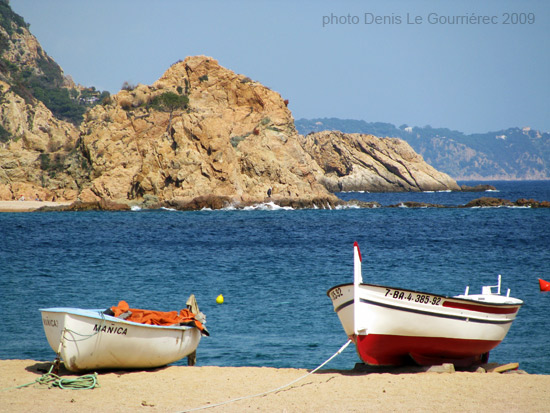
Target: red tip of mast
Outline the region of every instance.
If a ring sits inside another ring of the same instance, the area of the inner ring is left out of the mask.
[[[360,261],[362,262],[362,258],[359,246],[357,241],[355,241],[354,244],[354,248],[357,248],[358,253]]]

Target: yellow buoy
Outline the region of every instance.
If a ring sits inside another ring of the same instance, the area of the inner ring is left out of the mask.
[[[224,302],[224,298],[222,294],[220,294],[216,299],[216,303],[218,304],[222,304]]]

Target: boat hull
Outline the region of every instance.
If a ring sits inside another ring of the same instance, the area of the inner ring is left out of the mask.
[[[126,369],[153,368],[172,363],[194,352],[199,344],[201,333],[197,328],[185,326],[159,326],[134,323],[103,314],[101,310],[88,310],[68,308],[41,309],[44,329],[48,343],[55,352],[59,353],[67,369],[71,371],[85,371],[103,369]]]
[[[354,284],[345,284],[334,287],[327,292],[330,298],[347,335],[354,341],[361,360],[370,365],[403,365],[414,361],[418,364],[425,365],[439,364],[443,362],[452,362],[460,367],[486,361],[489,351],[496,347],[505,337],[522,303],[517,299],[499,296],[495,296],[494,302],[486,302],[470,299],[444,296],[404,289],[359,283],[354,294]],[[355,309],[356,299],[359,305]]]

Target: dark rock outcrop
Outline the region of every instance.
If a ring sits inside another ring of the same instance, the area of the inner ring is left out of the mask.
[[[478,192],[491,191],[495,191],[496,187],[486,184],[480,184],[475,186],[461,185],[459,189],[463,192]]]
[[[509,207],[514,206],[514,203],[508,200],[499,198],[486,197],[482,197],[473,200],[464,205],[465,208],[480,207],[498,207],[505,206]]]
[[[533,199],[526,199],[522,198],[517,200],[515,203],[518,206],[524,207],[539,208],[550,208],[550,202],[548,201],[537,201]]]

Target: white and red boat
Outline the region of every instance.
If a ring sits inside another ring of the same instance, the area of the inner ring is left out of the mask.
[[[409,364],[413,361],[421,365],[433,365],[447,362],[459,367],[465,367],[486,362],[490,351],[504,339],[524,301],[509,296],[510,289],[505,296],[500,294],[501,276],[496,286],[483,286],[481,294],[469,294],[468,286],[464,294],[451,297],[400,288],[363,283],[361,272],[361,256],[358,244],[354,243],[354,283],[338,285],[329,289],[327,293],[347,335],[355,343],[360,359],[370,365],[392,366]]]

